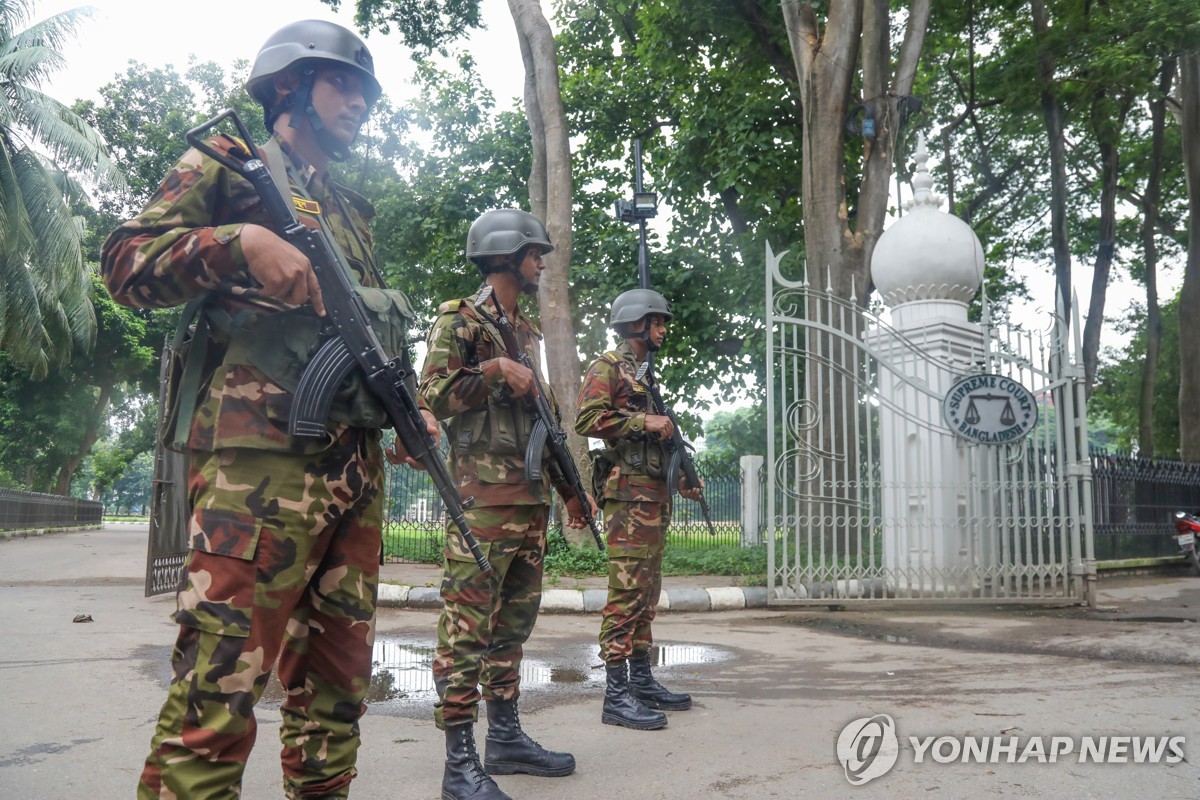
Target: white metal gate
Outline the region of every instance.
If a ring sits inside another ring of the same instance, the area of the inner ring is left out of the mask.
[[[856,302],[781,276],[778,257],[767,246],[766,300],[769,439],[767,491],[769,602],[773,605],[891,602],[1093,603],[1095,573],[1084,386],[1077,333],[1073,343],[1061,313],[1043,334],[990,325],[985,305],[983,326],[970,326],[979,346],[938,349],[923,332],[898,331],[878,315],[862,310]],[[1028,389],[1037,400],[1037,424],[1021,441],[982,445],[958,436],[942,421],[941,409],[947,381],[978,374],[1002,375]]]

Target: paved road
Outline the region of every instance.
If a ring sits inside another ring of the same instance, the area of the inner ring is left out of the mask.
[[[533,736],[549,746],[574,751],[580,768],[568,778],[504,777],[501,786],[515,798],[793,798],[942,798],[995,797],[1194,798],[1200,796],[1200,681],[1200,578],[1182,577],[1101,582],[1101,610],[1008,608],[749,611],[662,615],[657,625],[664,682],[697,698],[693,711],[674,713],[665,731],[635,732],[599,724],[599,671],[593,644],[599,619],[581,615],[543,615],[530,643],[522,720]],[[131,797],[167,679],[172,598],[141,596],[145,529],[117,528],[0,543],[0,708],[0,798],[55,800]],[[435,613],[394,609],[380,612],[375,700],[363,722],[364,738],[355,798],[437,798],[443,741],[431,724],[427,667]],[[1052,763],[1010,763],[1002,750],[997,763],[934,763],[929,749],[919,764],[911,739],[942,737],[1014,737],[1022,751],[1034,738],[1064,737],[1077,749],[1086,736],[1182,736],[1186,762],[1078,764],[1077,751]],[[863,786],[851,786],[838,759],[835,742],[848,722],[881,713],[891,716],[900,737],[895,769]],[[270,692],[260,709],[260,740],[247,771],[243,798],[278,798],[275,694]],[[92,623],[72,623],[77,614],[89,614]]]

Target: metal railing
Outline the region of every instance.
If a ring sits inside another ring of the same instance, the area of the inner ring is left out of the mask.
[[[102,521],[104,506],[100,502],[0,487],[0,530],[10,531],[100,526]]]
[[[1173,532],[1173,514],[1177,511],[1195,511],[1200,509],[1200,464],[1137,457],[1127,454],[1096,450],[1091,453],[1096,559],[1101,561],[1178,555],[1178,547],[1169,537]]]
[[[384,511],[384,531],[383,544],[384,560],[388,562],[414,561],[432,563],[441,559],[446,524],[444,508],[428,474],[423,471],[389,465]],[[717,534],[710,534],[698,503],[676,497],[669,532],[669,542],[672,547],[703,548],[718,546],[739,546],[742,542],[742,477],[739,469],[716,471],[697,466],[705,487],[705,494]]]

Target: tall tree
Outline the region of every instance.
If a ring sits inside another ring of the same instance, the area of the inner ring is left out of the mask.
[[[1051,217],[1051,242],[1053,250],[1058,301],[1067,320],[1071,319],[1070,311],[1072,302],[1070,241],[1067,220],[1067,190],[1066,143],[1062,108],[1055,85],[1055,53],[1051,43],[1050,23],[1044,0],[1031,0],[1032,26],[1038,45],[1038,69],[1041,80],[1040,95],[1050,157],[1051,191],[1050,207]]]
[[[108,157],[102,138],[69,108],[40,91],[45,79],[66,64],[59,50],[91,10],[84,8],[60,13],[25,28],[32,5],[28,0],[0,0],[0,82],[3,100],[0,104],[0,241],[0,347],[37,377],[46,375],[51,364],[65,364],[73,350],[88,349],[95,332],[95,321],[88,298],[90,288],[81,248],[82,227],[71,211],[72,204],[85,196],[82,183],[73,176],[82,174],[100,182],[120,182],[120,174]]]
[[[1165,152],[1166,104],[1177,67],[1177,57],[1171,55],[1162,59],[1155,91],[1149,99],[1151,137],[1148,168],[1144,189],[1138,203],[1143,214],[1139,229],[1146,294],[1145,351],[1141,372],[1141,383],[1138,402],[1138,440],[1141,452],[1148,458],[1154,457],[1157,444],[1153,421],[1162,337],[1162,316],[1159,302],[1157,277],[1159,256],[1158,237]]]
[[[1180,379],[1178,405],[1180,425],[1180,456],[1185,461],[1200,462],[1200,50],[1193,48],[1182,53],[1179,60],[1181,108],[1180,118],[1183,159],[1188,191],[1188,246],[1185,270],[1179,305],[1180,357]]]
[[[784,0],[783,11],[801,91],[803,110],[803,199],[807,277],[816,287],[831,286],[840,297],[849,298],[854,291],[864,304],[869,295],[871,254],[885,222],[897,141],[903,129],[931,8],[929,0],[914,0],[909,7],[898,52],[893,60],[892,21],[887,0],[856,0],[832,4]],[[856,89],[862,93],[863,120],[872,119],[872,127],[862,127],[861,156],[853,167],[847,163],[846,121]],[[858,189],[851,209],[846,186],[856,181]]]
[[[556,250],[546,256],[546,270],[539,289],[539,314],[542,327],[547,336],[546,354],[549,380],[559,401],[565,430],[578,459],[586,449],[586,443],[573,432],[577,397],[582,372],[571,313],[569,280],[573,249],[573,179],[569,136],[559,79],[559,66],[554,36],[537,0],[507,0],[517,31],[520,50],[525,67],[524,103],[531,136],[533,159],[529,182],[529,199],[533,213],[545,222]]]
[[[517,31],[519,48],[526,71],[525,100],[533,157],[527,190],[529,207],[545,222],[556,249],[546,258],[546,270],[539,293],[540,302],[539,321],[547,336],[546,349],[548,378],[563,410],[565,430],[572,431],[575,402],[581,373],[568,286],[572,251],[573,188],[569,139],[559,85],[558,64],[554,36],[537,0],[508,0]],[[363,32],[375,28],[387,34],[394,24],[419,61],[434,51],[444,52],[447,46],[480,23],[479,0],[460,0],[440,5],[418,5],[409,0],[356,0],[356,19]],[[574,450],[582,450],[583,442],[570,432]],[[325,0],[336,7],[338,0]]]

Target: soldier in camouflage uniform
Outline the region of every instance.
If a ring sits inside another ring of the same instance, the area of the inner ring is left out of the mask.
[[[371,676],[384,473],[379,430],[366,427],[362,391],[346,386],[335,399],[324,437],[289,436],[287,424],[295,378],[322,339],[324,305],[307,257],[278,235],[251,184],[193,148],[174,166],[143,212],[111,234],[100,256],[105,283],[116,301],[140,308],[164,308],[203,298],[196,335],[186,358],[200,378],[174,388],[182,402],[177,441],[189,453],[190,555],[174,618],[181,625],[172,658],[174,674],[138,787],[138,798],[236,798],[256,732],[254,708],[276,663],[285,695],[281,726],[283,782],[286,797],[346,798],[355,772],[359,725]],[[354,33],[331,23],[310,20],[287,25],[267,40],[253,66],[247,89],[263,106],[266,128],[275,135],[261,150],[281,186],[291,190],[302,223],[323,229],[346,256],[343,266],[366,291],[381,284],[371,246],[371,204],[328,177],[329,162],[345,157],[380,90],[366,46]],[[242,141],[220,135],[209,144],[237,159],[249,156]],[[405,327],[403,295],[392,293],[398,330]],[[388,457],[399,462],[406,454],[390,450]]]
[[[475,499],[466,516],[495,572],[489,576],[480,574],[457,529],[448,525],[445,570],[441,591],[443,599],[433,671],[439,695],[434,721],[446,734],[446,762],[442,787],[443,800],[504,800],[508,798],[488,775],[520,772],[541,776],[566,776],[576,768],[572,755],[546,750],[522,732],[517,713],[522,646],[531,633],[539,608],[552,482],[567,504],[570,527],[584,528],[583,501],[595,508],[590,497],[577,498],[550,461],[545,476],[531,481],[526,472],[525,453],[533,422],[520,399],[537,387],[550,399],[549,388],[532,370],[506,355],[498,323],[501,309],[512,325],[518,344],[534,359],[541,335],[517,305],[522,294],[536,295],[545,255],[553,249],[544,225],[533,215],[513,208],[485,212],[470,227],[465,254],[482,271],[485,281],[478,296],[442,303],[431,331],[420,383],[421,395],[439,420],[449,419],[450,467],[462,496]],[[488,732],[483,768],[479,762],[473,738],[480,690],[487,705]]]
[[[666,323],[673,317],[668,303],[659,293],[648,289],[635,289],[619,295],[611,305],[610,324],[622,341],[616,350],[604,354],[588,368],[578,399],[576,433],[605,441],[605,450],[596,463],[607,469],[603,501],[609,560],[609,589],[599,637],[600,653],[606,668],[606,689],[601,722],[642,730],[665,728],[668,718],[656,709],[683,710],[691,707],[690,695],[671,693],[652,677],[649,657],[653,641],[651,628],[660,594],[662,560],[670,517],[672,488],[666,482],[669,458],[662,443],[673,435],[673,424],[669,416],[651,413],[648,392],[636,376],[649,351],[658,351],[666,335]],[[687,487],[681,477],[679,491],[685,497],[698,500],[702,487]]]

